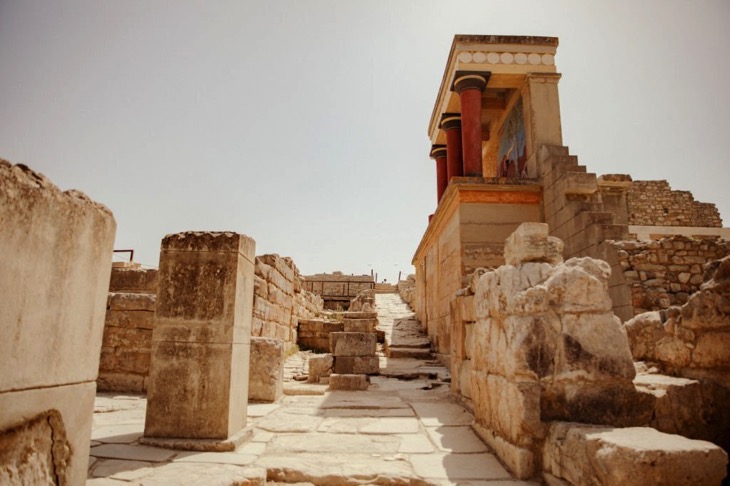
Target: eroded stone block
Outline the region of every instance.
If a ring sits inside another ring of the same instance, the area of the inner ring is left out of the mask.
[[[333,357],[330,353],[326,354],[313,355],[309,357],[308,369],[309,371],[308,378],[308,382],[313,383],[319,383],[321,378],[330,376],[331,375],[334,362]]]
[[[505,260],[507,265],[516,265],[526,262],[545,262],[555,264],[562,262],[563,243],[560,239],[549,236],[549,232],[548,225],[544,223],[523,223],[505,240],[504,254]]]
[[[338,390],[363,391],[368,389],[369,383],[369,379],[367,375],[361,374],[331,374],[329,378],[329,390]]]
[[[345,356],[371,356],[376,354],[377,338],[376,333],[347,332],[337,333],[330,333],[330,348],[334,357]]]
[[[278,339],[251,337],[251,350],[249,376],[249,389],[248,396],[249,400],[273,402],[282,396],[283,392],[284,352],[283,342]]]
[[[336,356],[334,362],[334,372],[340,374],[361,374],[374,375],[379,373],[379,360],[378,356]]]
[[[559,422],[552,425],[544,449],[543,458],[544,470],[555,477],[565,480],[571,485],[596,484],[639,486],[657,484],[672,486],[720,484],[726,473],[727,455],[722,449],[709,442],[688,439],[682,436],[666,434],[647,427],[613,428]]]

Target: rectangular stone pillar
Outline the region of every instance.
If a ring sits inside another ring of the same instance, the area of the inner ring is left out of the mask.
[[[93,408],[116,223],[110,211],[77,191],[61,191],[45,177],[21,165],[12,165],[0,158],[0,484],[83,484],[86,480]]]
[[[249,364],[254,278],[255,241],[247,236],[229,232],[186,232],[167,236],[162,240],[158,281],[158,291],[155,325],[152,340],[152,352],[144,440],[151,444],[150,438],[185,439],[176,446],[183,448],[223,450],[234,447],[218,447],[215,442],[231,441],[245,427],[248,396]],[[189,439],[201,439],[197,444]],[[210,447],[202,445],[210,440]]]

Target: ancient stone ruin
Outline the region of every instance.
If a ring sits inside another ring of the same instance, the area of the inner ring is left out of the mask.
[[[372,275],[317,274],[303,277],[292,259],[274,254],[255,255],[255,239],[235,232],[185,231],[163,237],[158,270],[132,263],[111,264],[115,226],[111,211],[76,191],[63,192],[31,169],[0,160],[0,292],[4,298],[0,311],[0,484],[184,484],[404,484],[693,485],[727,484],[730,408],[730,229],[724,228],[716,207],[662,181],[635,181],[627,174],[592,175],[563,144],[558,100],[557,39],[549,37],[455,36],[428,127],[437,171],[437,205],[412,260],[417,272],[395,285],[379,284]]]

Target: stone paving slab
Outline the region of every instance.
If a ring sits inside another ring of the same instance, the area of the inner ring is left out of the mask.
[[[414,476],[412,467],[405,459],[394,456],[383,457],[364,454],[322,454],[303,453],[299,454],[265,455],[255,465],[267,469],[269,480],[285,482],[310,482],[321,485],[339,485],[343,486],[369,484],[407,485],[412,484],[411,480]]]
[[[178,453],[174,451],[159,448],[136,445],[118,444],[104,444],[90,449],[90,455],[98,458],[119,459],[137,461],[162,462],[169,460]]]
[[[368,435],[317,433],[305,433],[303,434],[280,434],[273,438],[267,445],[267,453],[327,453],[350,454],[360,453],[367,454],[396,453],[401,442],[397,437],[381,435]]]
[[[466,426],[443,426],[434,428],[428,427],[427,431],[431,439],[441,451],[457,453],[466,453],[487,452],[488,450],[484,444],[476,435],[470,427]]]
[[[511,479],[510,475],[493,455],[488,453],[474,454],[460,454],[437,453],[431,454],[410,455],[410,461],[416,474],[423,478],[459,480]]]
[[[218,464],[247,465],[251,464],[257,459],[256,455],[233,452],[180,452],[173,460],[173,462],[213,463]]]
[[[427,427],[448,426],[467,425],[471,425],[474,419],[472,415],[462,407],[456,404],[445,402],[432,403],[424,402],[414,402],[412,405],[417,415]]]
[[[137,423],[135,424],[117,424],[107,425],[99,427],[95,427],[92,432],[92,440],[102,443],[131,443],[141,437],[144,431],[144,423]]]
[[[131,481],[144,476],[152,472],[151,467],[154,463],[143,461],[138,461],[111,459],[102,462],[95,468],[92,475],[95,477],[110,477],[116,479],[127,481]]]

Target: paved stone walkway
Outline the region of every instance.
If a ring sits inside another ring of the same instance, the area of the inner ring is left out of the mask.
[[[177,451],[139,445],[138,441],[143,431],[146,400],[143,396],[99,394],[96,400],[88,485],[187,485],[276,484],[288,483],[338,485],[357,485],[361,484],[511,486],[535,484],[513,479],[470,428],[473,418],[463,407],[449,401],[448,371],[435,363],[411,358],[381,358],[382,376],[372,377],[368,391],[326,391],[326,385],[315,385],[295,380],[306,375],[306,353],[298,353],[287,361],[285,396],[275,404],[248,404],[248,422],[254,429],[253,438],[233,452],[206,453]],[[396,294],[376,295],[381,328],[389,335],[397,334],[397,321],[412,314]]]

